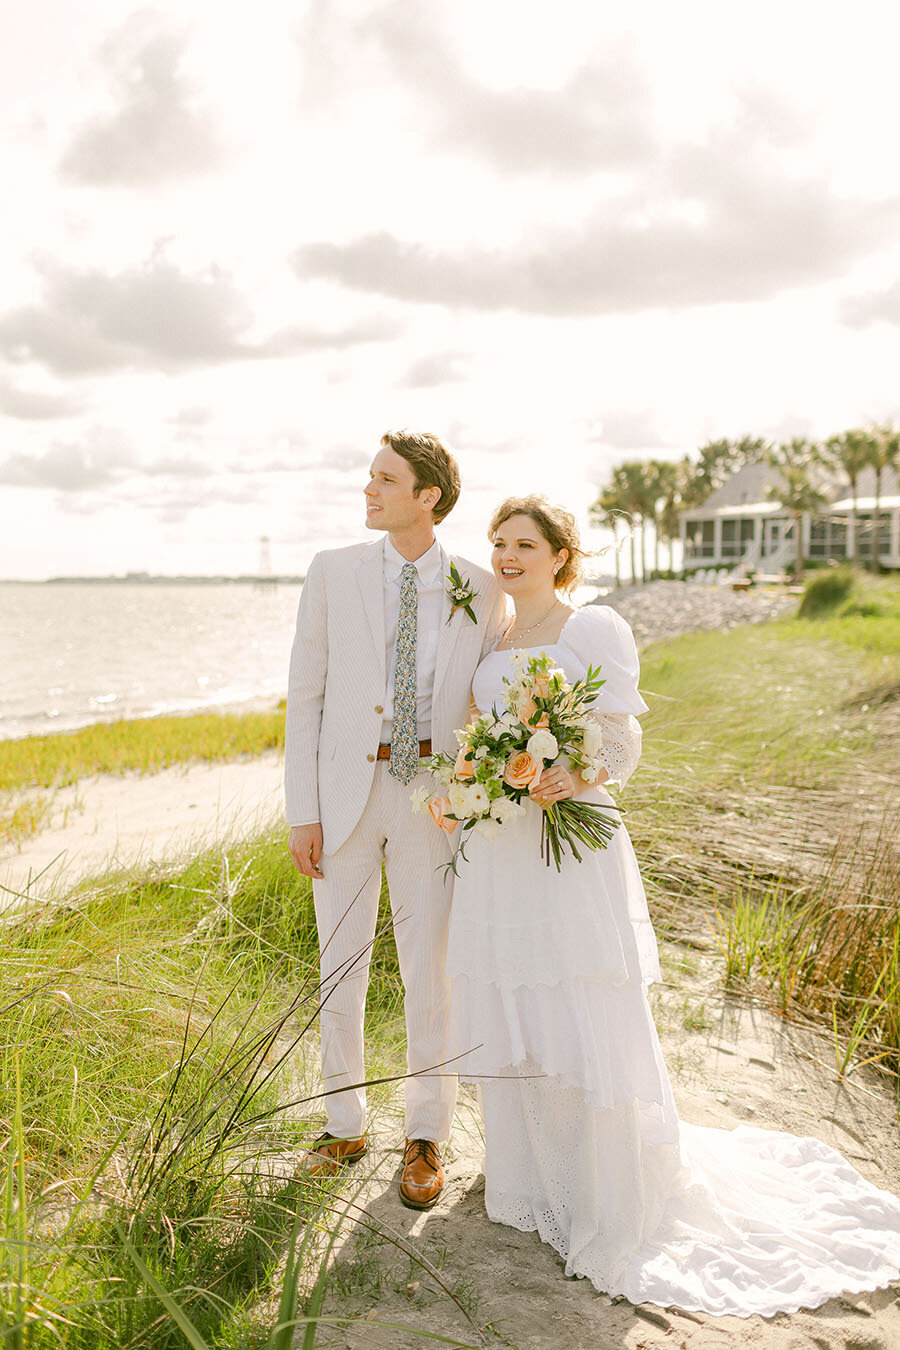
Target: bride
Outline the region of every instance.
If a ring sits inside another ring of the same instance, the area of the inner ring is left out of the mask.
[[[541,806],[575,795],[612,806],[605,782],[626,783],[640,755],[638,660],[630,628],[612,609],[600,605],[575,611],[561,599],[578,580],[582,553],[573,516],[535,496],[504,501],[490,523],[494,572],[515,606],[515,618],[497,649],[482,661],[472,691],[481,712],[501,704],[514,650],[546,651],[572,682],[599,664],[604,682],[593,708],[604,738],[597,784],[587,789],[561,763],[545,769],[524,812],[490,842],[471,832],[454,890],[447,966],[453,987],[451,1054],[464,1053],[459,1076],[480,1082],[485,1130],[485,1204],[490,1219],[536,1233],[563,1257],[567,1274],[587,1277],[598,1289],[630,1300],[738,1316],[815,1307],[837,1294],[877,1288],[900,1274],[900,1200],[866,1182],[841,1155],[817,1140],[743,1127],[728,1132],[679,1122],[645,990],[659,975],[656,947],[634,851],[622,825],[605,851],[586,853],[581,864],[566,853],[560,873],[540,863]]]

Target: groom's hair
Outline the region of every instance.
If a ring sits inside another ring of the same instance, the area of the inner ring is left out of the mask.
[[[461,483],[458,465],[453,456],[436,436],[428,433],[416,433],[403,429],[384,433],[380,445],[389,447],[408,462],[414,473],[414,496],[430,487],[439,487],[441,495],[432,512],[435,523],[439,523],[449,514],[459,497]]]

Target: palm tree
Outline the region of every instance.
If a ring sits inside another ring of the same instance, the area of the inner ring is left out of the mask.
[[[611,482],[591,509],[595,519],[603,515],[611,515],[615,521],[627,517],[630,527],[628,535],[632,584],[636,584],[638,579],[635,554],[635,532],[634,527],[636,517],[642,525],[647,508],[647,496],[644,480],[644,464],[640,461],[626,461],[613,471]]]
[[[872,428],[872,437],[874,445],[874,453],[872,461],[876,471],[875,478],[875,496],[873,512],[873,539],[872,570],[877,574],[880,570],[880,504],[883,473],[890,468],[896,468],[900,459],[900,431],[888,422]]]
[[[857,521],[858,478],[863,469],[876,465],[877,449],[873,432],[865,429],[851,429],[826,441],[825,451],[830,461],[846,473],[850,485],[852,501],[851,515],[853,528],[853,563],[859,565],[859,536]]]
[[[767,441],[757,437],[744,436],[739,440],[721,439],[708,442],[699,448],[696,461],[687,460],[681,461],[691,469],[683,494],[683,506],[691,507],[702,505],[714,490],[722,486],[735,472],[746,464],[758,462],[766,456],[768,449]]]
[[[802,527],[804,514],[816,512],[826,499],[825,495],[813,480],[814,469],[822,463],[818,445],[804,438],[794,438],[769,450],[768,461],[778,470],[783,486],[769,486],[767,497],[778,502],[793,516],[796,548],[795,579],[800,580],[803,574],[803,548]]]
[[[620,587],[620,547],[618,539],[618,533],[619,523],[622,512],[619,496],[612,484],[601,490],[597,499],[590,509],[590,517],[594,522],[607,524],[612,531],[614,539],[613,549],[616,587]]]
[[[647,509],[653,520],[654,526],[654,572],[660,572],[660,558],[659,547],[661,538],[666,538],[668,543],[671,563],[671,544],[672,534],[667,532],[673,516],[672,506],[679,490],[680,479],[678,466],[673,461],[651,460],[644,463],[644,477]]]

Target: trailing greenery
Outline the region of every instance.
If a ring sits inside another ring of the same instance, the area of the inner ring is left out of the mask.
[[[198,760],[226,761],[284,746],[284,716],[282,703],[277,712],[205,713],[186,716],[169,716],[95,724],[75,731],[0,741],[0,792],[25,787],[60,787],[97,773],[123,774],[127,772],[152,773],[172,765]]]

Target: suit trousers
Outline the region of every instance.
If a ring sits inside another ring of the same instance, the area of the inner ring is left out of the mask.
[[[421,773],[407,786],[390,776],[387,762],[376,763],[372,788],[360,820],[346,842],[332,854],[324,854],[320,865],[324,879],[312,882],[320,949],[321,989],[320,1034],[328,1132],[338,1137],[357,1138],[365,1132],[366,1112],[363,1029],[372,939],[375,933],[384,860],[404,997],[407,1040],[406,1136],[442,1142],[448,1138],[458,1084],[453,1066],[446,1066],[450,988],[446,970],[447,937],[453,877],[442,869],[451,856],[449,840],[428,815],[413,814],[410,798],[415,787],[432,784],[431,776]]]

